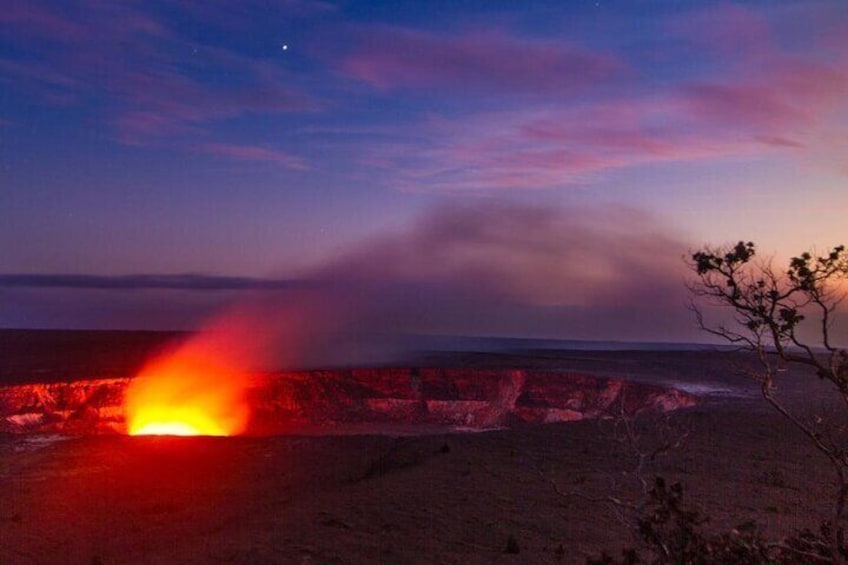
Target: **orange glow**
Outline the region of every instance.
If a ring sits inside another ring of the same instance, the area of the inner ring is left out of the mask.
[[[127,388],[124,403],[128,435],[169,435],[188,436],[193,435],[224,436],[237,435],[245,430],[250,413],[245,398],[247,376],[243,371],[237,370],[211,339],[197,337],[173,353],[155,360],[142,370]]]
[[[143,426],[139,429],[133,431],[130,435],[166,435],[181,436],[204,435],[223,435],[215,433],[204,434],[201,428],[197,426],[183,422],[176,421],[172,422],[151,423]]]

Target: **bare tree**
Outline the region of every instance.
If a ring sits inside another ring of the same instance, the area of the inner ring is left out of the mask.
[[[789,365],[808,366],[820,378],[832,384],[844,408],[848,411],[848,352],[834,341],[833,323],[837,308],[845,296],[837,286],[848,277],[848,254],[842,245],[822,256],[807,252],[790,259],[787,269],[775,270],[771,260],[758,260],[754,243],[740,242],[733,246],[724,248],[706,248],[691,255],[690,266],[697,276],[689,285],[692,297],[691,307],[702,329],[756,355],[759,368],[751,374],[759,382],[763,399],[805,434],[816,448],[827,457],[835,471],[837,482],[832,519],[823,526],[822,534],[834,562],[845,563],[843,530],[848,494],[848,450],[845,442],[844,425],[832,418],[806,417],[790,408],[774,394],[778,374]],[[721,306],[732,313],[729,321],[713,323],[706,319],[709,306]]]
[[[617,469],[610,471],[594,470],[594,474],[603,481],[602,494],[592,495],[585,493],[592,488],[581,481],[579,487],[564,488],[540,467],[538,471],[540,477],[549,482],[555,494],[566,499],[577,499],[606,506],[611,516],[629,531],[637,545],[650,552],[661,562],[673,562],[674,549],[667,546],[665,537],[655,543],[644,543],[643,519],[654,501],[657,480],[664,481],[655,476],[662,458],[681,448],[692,432],[692,423],[690,418],[677,414],[657,412],[648,408],[628,409],[626,394],[623,390],[618,399],[608,407],[597,421],[598,435],[610,439],[611,445],[618,445],[617,458],[621,463]],[[586,563],[617,563],[604,554],[600,561],[589,559]],[[629,552],[636,555],[635,549]]]

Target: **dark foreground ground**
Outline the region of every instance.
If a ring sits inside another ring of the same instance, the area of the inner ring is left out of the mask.
[[[632,543],[631,533],[606,504],[595,500],[611,494],[632,501],[640,492],[631,472],[635,462],[631,447],[615,440],[611,422],[584,421],[481,433],[410,436],[366,435],[247,438],[168,438],[86,437],[65,439],[13,436],[0,438],[0,563],[364,563],[581,563],[588,557]],[[831,469],[782,418],[765,409],[750,384],[733,372],[744,360],[725,353],[545,352],[502,355],[442,355],[429,359],[454,365],[551,367],[699,386],[711,392],[700,406],[673,414],[671,425],[693,430],[682,446],[657,460],[646,476],[655,472],[684,484],[688,498],[712,518],[707,527],[721,531],[754,518],[773,539],[805,526],[814,527],[830,512]],[[828,403],[818,382],[806,375],[786,373],[782,394],[798,409],[815,413]],[[665,427],[645,421],[640,441],[643,446],[654,444]],[[518,542],[519,554],[504,553],[510,535]]]

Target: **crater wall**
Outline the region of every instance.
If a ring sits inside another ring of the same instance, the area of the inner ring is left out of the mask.
[[[695,405],[697,397],[683,391],[613,378],[602,378],[573,373],[514,369],[406,368],[364,369],[264,373],[254,375],[247,393],[252,412],[248,435],[271,435],[296,432],[304,428],[329,430],[349,424],[381,424],[440,425],[480,429],[609,417],[623,410],[629,415],[642,411],[664,412]],[[26,384],[0,387],[0,432],[84,434],[124,433],[123,395],[130,378],[108,378],[44,384]]]

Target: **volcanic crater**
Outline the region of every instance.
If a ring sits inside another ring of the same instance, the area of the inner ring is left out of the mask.
[[[243,392],[252,413],[242,438],[127,437],[126,394],[135,377],[178,336],[112,332],[0,332],[0,523],[0,562],[7,563],[272,563],[518,563],[577,563],[606,551],[616,554],[631,543],[631,531],[598,499],[639,497],[633,448],[617,436],[617,415],[698,406],[664,418],[632,418],[640,443],[662,446],[667,432],[686,431],[685,443],[651,462],[651,472],[686,485],[686,494],[710,516],[709,531],[728,531],[744,519],[756,519],[769,539],[779,539],[801,527],[814,527],[829,510],[831,468],[789,422],[764,408],[755,387],[734,370],[751,360],[736,353],[709,351],[533,351],[522,354],[468,352],[427,355],[404,366],[252,373]],[[781,395],[800,410],[829,398],[813,374],[790,371],[783,375]],[[520,555],[503,551],[510,539],[520,544]]]
[[[566,372],[513,369],[492,369],[396,367],[256,373],[250,378],[245,395],[251,414],[245,434],[262,436],[326,431],[332,433],[360,430],[425,431],[441,427],[474,430],[578,420],[611,416],[622,411],[630,415],[642,410],[667,411],[695,405],[695,397],[689,393],[661,386]],[[126,432],[124,394],[132,378],[123,377],[12,385],[0,388],[0,431],[15,433],[112,434]]]

